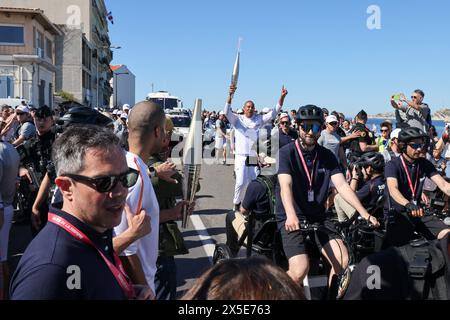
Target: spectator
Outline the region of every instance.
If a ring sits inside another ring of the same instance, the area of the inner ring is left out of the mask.
[[[298,139],[298,134],[295,130],[291,128],[289,117],[287,113],[282,113],[279,118],[279,149],[280,149],[285,145],[290,143]]]
[[[33,121],[30,115],[28,107],[22,106],[18,106],[15,111],[16,116],[19,123],[19,125],[15,133],[15,138],[12,144],[15,146],[18,146],[35,136],[36,132],[35,124],[34,126]]]
[[[429,106],[425,103],[423,101],[425,95],[423,91],[418,89],[413,92],[411,99],[413,101],[408,101],[403,93],[400,96],[400,101],[398,102],[394,100],[394,96],[391,97],[391,105],[396,109],[400,110],[400,116],[403,122],[409,126],[418,128],[424,132],[428,132],[428,130],[431,124],[431,112]],[[405,102],[407,106],[404,105]]]
[[[390,137],[390,142],[387,149],[385,149],[382,153],[385,159],[385,163],[396,157],[400,156],[401,152],[400,151],[398,143],[398,137],[401,130],[400,128],[396,128],[391,132]]]
[[[379,149],[379,152],[383,153],[388,147],[390,143],[390,136],[392,127],[390,123],[386,121],[384,121],[381,125],[381,136],[376,138],[375,142]]]
[[[320,136],[318,140],[318,144],[324,147],[329,150],[335,155],[338,162],[340,164],[346,168],[346,162],[345,155],[343,149],[341,145],[341,138],[336,132],[338,126],[338,122],[337,118],[333,115],[327,117],[325,122],[326,124],[326,129],[322,131]]]
[[[138,172],[128,169],[125,157],[118,140],[109,130],[90,125],[70,127],[56,140],[52,156],[56,169],[57,177],[55,181],[64,198],[62,211],[51,207],[48,223],[30,244],[21,259],[12,280],[11,291],[12,300],[44,300],[51,299],[76,300],[80,299],[87,300],[118,300],[135,298],[134,289],[125,273],[118,257],[113,249],[112,238],[112,229],[120,223],[128,189],[136,183]],[[149,288],[140,292],[139,298],[149,298]]]
[[[253,257],[248,259],[232,259],[226,260],[215,265],[207,271],[196,281],[191,289],[183,296],[182,300],[305,300],[304,296],[300,287],[295,284],[283,270],[264,257]]]
[[[12,207],[16,189],[16,179],[18,175],[19,163],[20,160],[19,155],[13,146],[6,142],[0,141],[0,300],[6,299],[8,296],[9,276],[7,260],[8,256],[8,251],[9,233],[13,216],[13,205]]]

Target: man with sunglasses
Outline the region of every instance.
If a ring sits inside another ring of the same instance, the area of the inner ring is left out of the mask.
[[[450,183],[446,182],[436,169],[431,162],[420,156],[426,147],[426,140],[429,137],[421,130],[414,127],[401,129],[398,140],[400,149],[402,154],[398,157],[394,158],[386,164],[385,175],[387,184],[386,195],[389,198],[385,206],[385,214],[388,218],[387,229],[387,240],[389,245],[396,246],[400,246],[405,245],[418,236],[414,232],[419,232],[422,236],[428,239],[442,239],[450,230],[443,222],[433,216],[424,216],[424,212],[421,204],[421,199],[423,184],[422,182],[426,176],[433,181],[446,195],[450,195]]]
[[[369,214],[366,209],[362,206],[355,193],[347,183],[335,156],[331,151],[317,144],[321,133],[324,120],[322,110],[315,105],[308,105],[300,108],[297,114],[297,121],[299,128],[299,138],[296,142],[284,146],[279,153],[279,166],[278,177],[279,183],[276,188],[276,212],[278,225],[281,235],[284,251],[288,259],[289,265],[288,273],[294,281],[300,285],[308,272],[309,264],[308,252],[305,246],[306,235],[301,229],[303,222],[321,224],[316,233],[316,244],[331,266],[330,285],[334,275],[342,274],[348,264],[348,255],[347,250],[335,229],[333,224],[327,217],[325,208],[330,182],[332,182],[342,198],[355,208],[360,215],[374,225],[378,225],[377,219]]]
[[[408,126],[418,128],[424,132],[428,132],[429,128],[431,124],[431,111],[428,105],[423,102],[424,96],[425,95],[423,91],[419,89],[416,89],[411,96],[411,101],[407,100],[403,93],[400,94],[400,101],[398,102],[394,100],[394,96],[391,97],[391,104],[395,109],[399,110],[402,118]]]
[[[19,125],[16,130],[14,140],[12,143],[14,146],[18,146],[35,136],[36,132],[36,129],[33,123],[33,121],[30,115],[30,109],[26,106],[20,105],[16,108],[15,112]]]
[[[329,150],[335,155],[338,162],[340,164],[346,169],[347,165],[343,148],[341,144],[341,137],[337,134],[337,130],[339,123],[337,118],[333,115],[327,117],[325,121],[326,125],[325,130],[322,131],[317,143],[325,148]]]
[[[229,95],[223,112],[230,123],[235,129],[235,172],[236,180],[233,201],[235,211],[238,211],[247,185],[258,176],[259,172],[258,165],[258,144],[259,140],[267,140],[268,137],[260,137],[260,130],[275,118],[280,111],[283,105],[288,92],[283,86],[277,106],[266,114],[260,116],[256,112],[254,102],[250,100],[244,103],[244,115],[235,115],[231,109],[231,105],[236,89],[235,85],[231,85],[229,91]]]
[[[51,208],[48,223],[29,245],[21,259],[12,280],[11,297],[16,300],[119,300],[137,298],[147,299],[151,293],[148,288],[138,293],[129,280],[118,257],[113,248],[113,228],[121,222],[129,187],[135,185],[139,172],[129,169],[124,153],[119,144],[118,138],[108,129],[89,125],[68,128],[55,142],[52,156],[56,169],[57,177],[55,181],[64,198],[62,210]]]
[[[375,141],[378,146],[379,150],[379,152],[383,153],[388,147],[390,143],[390,137],[391,129],[392,125],[389,122],[385,121],[381,124],[381,136],[377,137]]]
[[[283,146],[288,144],[298,139],[298,135],[296,131],[295,130],[291,128],[291,122],[287,113],[282,113],[279,118],[279,148],[281,149]]]

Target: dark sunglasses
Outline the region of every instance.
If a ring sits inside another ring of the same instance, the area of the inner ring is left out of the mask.
[[[302,123],[299,125],[302,130],[307,133],[311,131],[312,129],[313,134],[315,134],[319,133],[322,129],[322,125],[318,124],[304,124]]]
[[[282,125],[287,125],[290,123],[288,121],[284,121],[279,123]]]
[[[416,150],[420,148],[420,149],[424,149],[425,145],[424,143],[412,143],[407,145],[411,146],[410,147]]]
[[[332,126],[337,126],[338,124],[338,122],[329,122],[331,123],[327,123]]]
[[[416,96],[411,96],[412,101],[413,100],[418,99],[418,97]]]
[[[25,114],[26,113],[20,113],[16,112],[16,115],[21,116]]]
[[[137,170],[129,168],[129,171],[125,173],[119,175],[105,176],[94,178],[92,178],[80,175],[70,174],[65,174],[61,176],[68,177],[78,182],[85,183],[91,186],[97,191],[101,193],[111,192],[117,185],[119,181],[124,188],[129,188],[135,185],[139,176],[139,172]]]
[[[388,132],[390,130],[386,129],[382,129],[381,132]]]

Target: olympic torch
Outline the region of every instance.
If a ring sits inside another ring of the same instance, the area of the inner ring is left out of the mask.
[[[202,144],[203,140],[202,135],[202,122],[201,117],[202,103],[202,99],[196,99],[191,123],[188,136],[185,143],[183,151],[183,172],[184,176],[183,183],[183,199],[190,202],[194,201],[195,194],[197,191],[200,175],[200,171],[202,162]],[[182,227],[186,229],[188,221],[188,208],[184,206],[182,214]]]
[[[239,38],[238,45],[238,49],[237,53],[233,70],[231,84],[235,87],[237,87],[238,80],[239,76],[240,62],[240,46],[242,39],[243,38]]]

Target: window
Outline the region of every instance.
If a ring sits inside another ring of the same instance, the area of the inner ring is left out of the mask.
[[[24,43],[24,27],[22,26],[0,25],[0,43],[2,44],[17,45],[23,45]]]
[[[14,97],[14,78],[10,76],[0,76],[0,98],[3,98]]]
[[[36,34],[36,55],[37,55],[42,58],[44,58],[44,44],[45,40],[44,36],[41,32],[37,31]]]
[[[48,58],[52,60],[53,56],[53,44],[51,40],[47,38],[46,39],[46,55]]]

